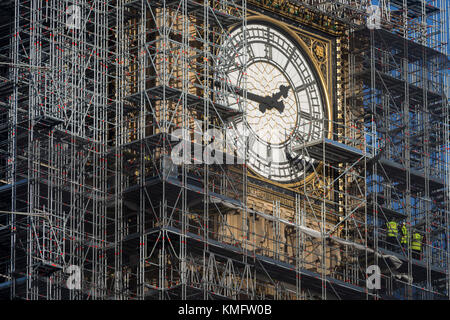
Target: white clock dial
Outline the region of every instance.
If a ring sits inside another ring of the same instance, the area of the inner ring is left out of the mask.
[[[247,101],[245,109],[242,97],[227,97],[223,103],[245,112],[245,117],[233,121],[238,135],[243,136],[246,132],[248,136],[248,164],[251,169],[261,176],[277,182],[288,183],[302,179],[313,164],[313,160],[305,156],[293,154],[290,150],[293,145],[321,138],[324,133],[325,106],[319,86],[320,82],[298,44],[274,26],[264,23],[253,22],[247,25],[247,66],[246,70],[247,80]],[[232,31],[224,47],[229,48],[219,55],[219,67],[226,76],[229,83],[238,93],[243,84],[243,71],[232,66],[245,64],[243,48],[244,35],[242,27]],[[238,144],[243,143],[244,139],[239,139]]]

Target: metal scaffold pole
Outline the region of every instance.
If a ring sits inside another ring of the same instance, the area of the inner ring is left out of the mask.
[[[0,298],[36,300],[259,299],[450,299],[450,239],[449,32],[449,3],[445,0],[380,0],[375,8],[370,1],[322,0],[153,0],[14,0],[0,5],[7,13],[0,26],[0,240],[6,249],[0,249]],[[288,118],[287,104],[293,102],[302,106],[292,115],[294,131],[281,133],[283,147],[276,156],[288,164],[285,170],[273,157],[275,143],[264,144],[254,128],[268,130]],[[290,84],[284,97],[281,75],[295,69],[302,84]],[[380,287],[369,286],[370,270],[380,270]],[[276,180],[277,170],[296,179]],[[318,108],[310,115],[302,107],[309,104]],[[288,94],[304,92],[304,101]],[[262,122],[269,113],[273,122]],[[278,56],[280,65],[270,60]]]

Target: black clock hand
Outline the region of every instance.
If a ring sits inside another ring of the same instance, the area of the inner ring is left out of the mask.
[[[247,91],[247,98],[255,102],[259,103],[259,110],[263,113],[268,109],[276,108],[281,114],[283,112],[285,107],[283,101],[278,101],[279,98],[283,96],[286,99],[288,92],[291,87],[282,85],[280,87],[280,91],[272,95],[272,97],[268,96],[263,97],[253,93]],[[244,98],[243,89],[239,88],[231,86],[234,90],[235,93]],[[216,86],[220,86],[220,82],[215,82]]]
[[[274,101],[278,101],[281,97],[286,98],[288,94],[289,90],[292,87],[288,86],[280,85],[279,92],[271,96]]]
[[[265,104],[260,104],[259,108],[262,113],[264,113],[267,109],[271,109],[274,108],[278,110],[280,114],[284,111],[285,106],[283,101],[276,101],[269,97],[267,97],[268,99]]]
[[[267,96],[265,97],[260,96],[252,93],[251,92],[247,92],[247,98],[258,103],[259,103],[259,108],[260,112],[264,113],[267,109],[271,109],[274,105],[273,100],[272,98]],[[279,110],[281,109],[280,114],[284,109],[284,105],[281,106],[276,108]],[[275,103],[279,104],[278,102]]]
[[[267,104],[271,102],[271,101],[266,98],[268,97],[263,97],[247,91],[247,98],[251,100],[260,104]],[[244,95],[239,93],[237,93],[242,96]]]
[[[259,104],[259,110],[263,113],[268,109],[270,109],[275,106],[280,113],[282,113],[284,109],[284,105],[281,101],[281,104],[275,100],[275,102],[272,97],[266,96],[264,97],[247,91],[247,99],[249,99]],[[243,90],[238,88],[233,88],[235,89],[235,93],[241,96],[242,97],[244,97]]]
[[[268,104],[269,108],[275,108],[281,113],[283,112],[285,107],[283,101],[278,101],[281,97],[286,98],[291,87],[289,86],[280,85],[280,89],[278,93],[273,94]],[[261,105],[260,108],[261,110]]]
[[[247,91],[247,98],[251,100],[260,104],[267,105],[265,104],[270,105],[271,101],[270,99],[267,99],[268,97],[259,96],[259,95]],[[240,88],[236,87],[232,85],[227,85],[232,88],[233,92],[242,97],[244,97],[244,90]],[[220,81],[216,81],[214,82],[217,87],[219,87],[221,86],[221,82]]]

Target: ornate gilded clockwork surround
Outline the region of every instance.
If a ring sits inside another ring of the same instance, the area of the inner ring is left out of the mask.
[[[334,84],[332,80],[332,40],[317,34],[285,24],[265,16],[255,15],[248,19],[248,50],[249,62],[247,68],[247,126],[249,130],[249,177],[280,187],[295,190],[303,189],[318,189],[323,185],[322,164],[311,159],[306,159],[297,171],[282,166],[286,162],[280,149],[287,148],[293,139],[307,141],[321,138],[326,134],[332,134],[333,111],[332,107]],[[279,46],[278,53],[284,50],[285,54],[277,54],[283,58],[274,59],[268,52],[270,47],[263,48],[264,42],[257,37],[263,33],[273,37],[273,47]],[[274,161],[258,166],[258,158],[267,154],[271,156],[270,160],[283,158],[278,163]],[[264,106],[263,97],[277,97],[272,102],[272,107]],[[281,104],[273,106],[273,103],[280,97]],[[276,167],[272,173],[270,167],[267,173],[267,166]],[[231,82],[240,82],[237,76]],[[291,181],[287,175],[295,176]],[[302,121],[306,117],[310,122]],[[263,55],[257,53],[265,51]],[[305,105],[310,106],[307,111]],[[313,119],[326,119],[316,121]]]

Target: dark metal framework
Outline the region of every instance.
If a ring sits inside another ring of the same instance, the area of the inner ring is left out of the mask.
[[[75,0],[17,0],[2,2],[0,57],[0,292],[1,298],[42,299],[291,299],[448,299],[450,290],[449,248],[450,214],[450,160],[448,94],[448,3],[444,0],[380,0],[380,29],[366,29],[367,2],[346,0],[308,1],[230,0]],[[199,161],[213,137],[203,138],[208,131],[230,133],[233,117],[245,117],[246,34],[238,47],[224,46],[233,26],[247,27],[247,16],[258,11],[329,33],[336,37],[336,116],[323,122],[323,128],[333,127],[322,139],[297,146],[294,151],[322,162],[313,172],[315,184],[305,183],[296,191],[279,195],[268,212],[255,199],[255,182],[247,176],[246,162],[224,142],[218,141],[236,164],[207,164]],[[406,244],[386,242],[386,222],[405,223],[408,234],[420,233],[425,239],[421,256],[411,251],[411,237]],[[234,66],[245,78],[238,92],[229,83],[220,56],[237,55]],[[382,290],[366,290],[366,269],[375,264],[382,269]],[[68,19],[77,18],[67,13],[70,5],[79,7],[81,18],[77,27],[68,27]],[[180,146],[192,152],[182,154],[183,163],[174,163],[172,156]],[[237,109],[221,102],[244,99]],[[81,287],[70,287],[79,270]]]

